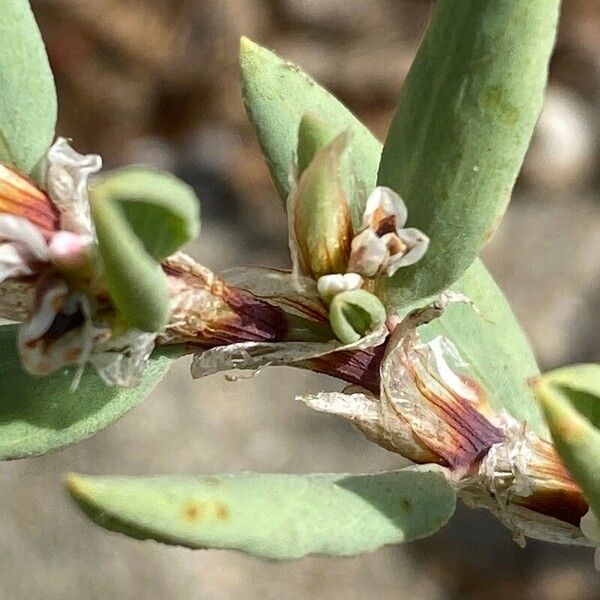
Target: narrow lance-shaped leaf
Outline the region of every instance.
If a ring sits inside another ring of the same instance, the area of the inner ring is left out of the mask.
[[[456,345],[468,364],[468,371],[485,385],[491,404],[498,409],[504,407],[514,416],[526,421],[540,433],[544,433],[545,427],[539,408],[526,384],[527,379],[539,373],[531,349],[505,298],[484,266],[477,260],[452,288],[473,299],[481,314],[466,305],[456,304],[449,307],[441,318],[421,329],[427,339],[443,333]],[[246,40],[242,43],[241,64],[245,102],[275,180],[284,200],[287,193],[287,174],[296,151],[296,133],[304,116],[310,112],[344,130],[348,129],[354,133],[348,138],[354,157],[361,157],[360,165],[367,191],[375,187],[375,177],[381,152],[381,145],[365,127],[336,99],[299,69],[287,63],[269,51]],[[383,296],[389,312],[396,312],[395,298]],[[287,99],[294,98],[294,104]]]
[[[75,376],[75,369],[64,369],[58,374],[41,378],[32,377],[23,371],[18,357],[16,340],[17,326],[0,326],[0,364],[2,368],[2,380],[0,386],[0,461],[41,455],[87,438],[108,426],[142,401],[166,373],[174,358],[155,352],[149,360],[140,383],[133,389],[109,387],[90,369],[86,370],[77,389],[72,392],[70,388]]]
[[[541,404],[556,447],[564,462],[581,488],[595,515],[600,517],[600,431],[585,415],[591,416],[597,424],[600,412],[598,408],[600,404],[600,367],[589,365],[579,365],[542,376],[533,383],[536,394]]]
[[[293,559],[309,554],[350,555],[373,550],[385,544],[406,542],[430,535],[447,522],[455,509],[455,494],[440,472],[406,469],[402,471],[370,475],[328,474],[304,475],[283,475],[250,473],[187,477],[163,477],[143,478],[71,475],[68,482],[70,492],[86,513],[101,526],[141,539],[148,539],[195,548],[221,548],[238,550],[258,556],[275,559]]]
[[[560,0],[439,0],[435,5],[432,20],[404,85],[381,159],[378,183],[392,188],[402,196],[408,208],[408,225],[423,230],[432,241],[425,257],[415,265],[399,271],[388,284],[396,304],[405,304],[438,292],[457,280],[473,261],[484,243],[491,235],[505,209],[542,105],[549,59],[554,44]]]
[[[132,230],[142,242],[147,252],[156,260],[162,260],[199,235],[200,225],[199,214],[200,206],[199,201],[191,187],[171,174],[143,167],[129,167],[109,172],[94,180],[92,186],[92,195],[100,201],[111,201],[117,204]]]
[[[57,113],[57,103],[54,82],[41,36],[27,0],[2,0],[0,12],[0,161],[14,167],[23,173],[30,174],[45,153],[54,138]]]
[[[377,167],[381,150],[380,144],[360,121],[332,95],[321,87],[297,66],[283,60],[271,52],[246,38],[242,38],[240,48],[240,66],[243,97],[249,117],[255,128],[272,177],[281,198],[285,203],[290,190],[290,172],[296,156],[300,121],[305,114],[312,113],[326,123],[336,135],[348,129],[351,137],[361,141],[351,145],[356,172],[356,186],[368,191],[375,187]]]

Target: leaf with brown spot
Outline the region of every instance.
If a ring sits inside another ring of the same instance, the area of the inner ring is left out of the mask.
[[[425,468],[408,468],[400,471],[370,475],[332,474],[290,475],[248,473],[216,475],[210,477],[170,476],[144,478],[71,475],[68,481],[69,491],[86,514],[102,527],[140,539],[153,539],[161,542],[193,548],[213,548],[232,549],[271,559],[294,559],[308,554],[351,555],[373,550],[385,544],[406,542],[430,535],[448,521],[455,509],[455,494],[441,472]]]

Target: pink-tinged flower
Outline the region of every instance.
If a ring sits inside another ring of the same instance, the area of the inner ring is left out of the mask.
[[[67,365],[78,365],[81,371],[87,362],[91,363],[108,384],[135,385],[154,344],[154,337],[131,330],[119,335],[113,335],[114,312],[97,271],[97,242],[90,214],[87,179],[101,168],[101,158],[96,155],[82,155],[74,151],[65,139],[59,138],[48,151],[43,168],[44,191],[18,173],[0,164],[0,317],[20,321],[18,344],[22,365],[30,374],[42,376],[50,374]]]
[[[63,268],[85,268],[90,258],[91,247],[95,244],[95,236],[89,212],[89,202],[87,194],[87,182],[89,175],[101,169],[101,158],[95,155],[82,156],[72,150],[65,139],[59,138],[49,151],[46,159],[45,176],[47,193],[35,187],[33,183],[4,165],[0,165],[0,283],[8,279],[38,274]]]

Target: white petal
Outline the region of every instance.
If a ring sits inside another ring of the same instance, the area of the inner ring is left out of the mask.
[[[100,170],[102,166],[102,158],[96,154],[82,155],[73,150],[65,138],[58,138],[47,153],[45,179],[47,191],[61,213],[60,222],[61,229],[93,237],[93,227],[91,221],[88,194],[88,179],[90,175]]]
[[[38,305],[34,313],[29,320],[22,324],[19,332],[19,336],[25,344],[38,339],[47,332],[59,311],[57,307],[61,307],[68,294],[68,288],[65,282],[61,281],[56,281],[45,290],[42,296],[38,301]]]
[[[396,227],[399,228],[403,227],[407,219],[407,209],[405,203],[398,194],[389,188],[383,186],[379,186],[374,189],[368,197],[362,223],[362,228],[371,228],[376,230],[381,216],[379,213],[382,212],[385,217],[396,216]]]
[[[374,277],[389,258],[389,252],[384,240],[377,235],[372,229],[365,229],[354,237],[351,243],[351,253],[348,264],[348,270],[354,272],[358,273],[364,277]]]
[[[31,275],[33,271],[31,269],[27,264],[27,262],[23,257],[14,244],[10,243],[0,244],[0,283],[1,283],[10,278]]]
[[[363,284],[363,280],[361,276],[356,273],[348,273],[344,274],[333,274],[321,276],[317,283],[317,289],[320,296],[326,303],[330,302],[333,297],[338,294],[345,291],[360,289]]]
[[[392,276],[399,268],[409,266],[416,263],[424,256],[428,249],[429,245],[429,238],[419,230],[414,228],[407,228],[399,231],[398,236],[410,249],[405,253],[400,253],[390,256],[383,266],[383,270],[387,276]]]
[[[12,242],[18,242],[24,246],[33,256],[42,261],[47,261],[49,255],[47,245],[43,235],[31,222],[26,219],[12,215],[4,214],[0,216],[0,240]]]

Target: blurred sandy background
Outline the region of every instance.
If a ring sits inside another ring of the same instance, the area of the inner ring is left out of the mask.
[[[408,598],[412,600],[515,599],[589,600],[600,597],[599,577],[592,570],[592,552],[532,543],[520,551],[503,528],[485,513],[461,509],[447,528],[428,540],[351,559],[308,558],[291,563],[268,563],[229,552],[190,551],[126,539],[90,525],[65,498],[60,481],[66,471],[131,474],[194,473],[247,470],[304,472],[317,471],[374,471],[399,466],[398,458],[373,445],[341,420],[311,412],[292,401],[298,391],[341,387],[337,381],[290,369],[268,370],[252,380],[228,384],[221,375],[193,383],[184,363],[177,365],[147,402],[89,441],[44,458],[0,465],[0,600],[159,600]],[[297,63],[332,90],[383,138],[399,91],[432,5],[426,0],[32,0],[57,78],[60,104],[60,133],[73,138],[76,149],[102,153],[107,167],[140,161],[172,170],[196,187],[203,209],[203,238],[189,251],[215,270],[247,263],[286,265],[288,261],[284,217],[242,109],[236,69],[238,37],[245,34]],[[546,106],[506,220],[485,253],[488,264],[501,283],[530,336],[543,369],[577,361],[599,360],[600,192],[598,160],[600,89],[600,3],[587,0],[566,0]]]

